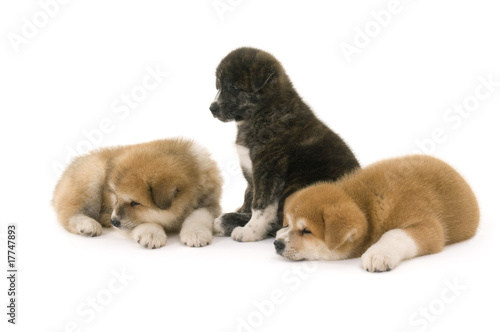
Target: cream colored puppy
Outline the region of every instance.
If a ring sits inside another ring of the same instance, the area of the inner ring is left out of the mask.
[[[134,240],[144,247],[153,249],[165,246],[167,238],[166,231],[180,231],[180,239],[185,245],[197,247],[208,245],[212,240],[214,218],[220,214],[221,176],[218,167],[205,149],[193,141],[181,139],[166,139],[141,144],[97,150],[85,156],[77,158],[63,174],[54,192],[53,204],[62,225],[70,232],[86,236],[99,236],[102,232],[102,227],[113,226],[121,230],[128,231]]]
[[[401,261],[418,256],[440,252],[444,246],[471,238],[475,234],[479,221],[479,210],[477,201],[470,187],[460,175],[449,165],[433,157],[419,155],[392,159],[375,163],[362,170],[355,171],[334,183],[320,183],[298,191],[287,199],[284,210],[284,228],[280,230],[274,243],[277,253],[290,260],[337,260],[361,256],[362,267],[370,272],[379,272],[388,271],[396,267]]]

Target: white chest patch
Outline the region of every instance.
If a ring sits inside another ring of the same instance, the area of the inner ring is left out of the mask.
[[[250,158],[250,156],[249,149],[245,147],[240,145],[236,145],[237,151],[239,158],[241,167],[247,172],[251,174],[252,172],[252,162]]]

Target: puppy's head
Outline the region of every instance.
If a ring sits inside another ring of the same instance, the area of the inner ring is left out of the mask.
[[[274,95],[280,93],[289,81],[279,61],[270,54],[259,49],[243,47],[235,50],[230,53],[221,61],[216,70],[216,88],[218,91],[215,99],[210,106],[210,110],[215,117],[224,122],[231,121],[242,121],[251,117],[254,112],[258,111],[265,102]]]
[[[111,217],[111,223],[116,227],[123,230],[130,230],[145,222],[165,225],[175,220],[185,207],[185,203],[193,194],[193,189],[187,176],[190,172],[185,172],[180,168],[161,157],[152,155],[143,154],[128,158],[123,158],[116,161],[109,174],[108,185],[113,211]]]
[[[301,190],[290,196],[285,203],[284,214],[284,228],[280,230],[274,243],[277,253],[286,258],[293,260],[335,260],[351,257],[356,250],[365,239],[367,232],[367,221],[363,213],[350,197],[342,190],[333,184],[317,184]]]

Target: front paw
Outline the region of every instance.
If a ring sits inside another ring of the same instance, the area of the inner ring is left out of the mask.
[[[362,265],[363,269],[369,272],[385,272],[390,271],[396,267],[400,260],[398,255],[391,254],[386,252],[386,253],[367,250],[361,257]]]
[[[237,227],[232,231],[231,235],[232,239],[236,241],[243,242],[253,242],[262,240],[264,237],[263,235],[258,233],[256,230],[250,227]]]
[[[102,226],[94,219],[84,215],[76,215],[70,218],[68,226],[70,230],[76,234],[79,234],[84,236],[93,237],[98,236],[102,234]]]
[[[133,229],[131,234],[133,239],[142,246],[149,249],[154,249],[162,247],[166,244],[167,236],[164,230],[160,225],[154,224],[145,223],[138,226]]]
[[[212,240],[213,236],[211,230],[201,228],[196,230],[181,230],[180,234],[180,238],[181,242],[187,246],[194,247],[202,247],[210,244]]]
[[[230,236],[235,228],[245,226],[251,218],[251,213],[226,213],[215,219],[214,224],[214,228],[215,234],[225,236]]]

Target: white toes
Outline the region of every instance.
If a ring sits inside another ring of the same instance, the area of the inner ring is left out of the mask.
[[[390,255],[382,253],[369,253],[367,252],[361,256],[362,266],[366,271],[371,272],[384,272],[392,270],[396,267],[400,260],[398,256],[394,255]]]
[[[102,234],[102,226],[95,220],[87,216],[83,215],[76,215],[71,217],[68,224],[69,228],[73,233],[91,237],[98,236]]]
[[[412,237],[402,229],[395,229],[385,232],[380,239],[374,244],[361,256],[362,266],[366,271],[373,272],[383,272],[392,270],[403,260],[415,257],[418,253],[418,249],[416,244]]]
[[[210,244],[212,240],[213,236],[211,231],[207,229],[201,229],[194,231],[181,231],[180,238],[181,242],[188,246],[193,247],[202,247]]]
[[[142,246],[149,249],[154,249],[162,247],[166,244],[167,236],[162,226],[155,224],[149,223],[141,224],[133,229],[131,234],[133,239],[137,242]]]
[[[201,208],[194,211],[187,217],[182,226],[180,234],[180,238],[181,242],[188,246],[193,247],[202,247],[207,245],[211,243],[213,237],[214,223],[214,217],[206,208]]]
[[[246,227],[236,227],[231,234],[231,236],[235,241],[244,242],[253,242],[258,241],[264,239],[261,235],[256,232],[256,230],[250,227],[244,226]]]

